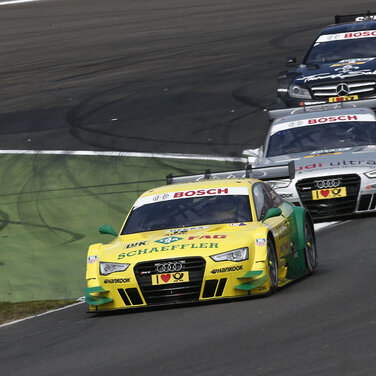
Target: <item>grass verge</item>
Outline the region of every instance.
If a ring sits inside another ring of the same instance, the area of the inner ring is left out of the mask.
[[[34,301],[28,302],[21,302],[17,303],[5,302],[0,302],[0,324],[24,318],[30,316],[36,315],[47,311],[63,307],[77,302],[77,299],[65,299],[63,300]]]

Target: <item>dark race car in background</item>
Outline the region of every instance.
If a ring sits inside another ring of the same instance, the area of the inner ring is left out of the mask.
[[[296,70],[279,72],[277,94],[283,104],[289,107],[310,106],[308,105],[342,102],[376,98],[376,15],[368,13],[366,16],[362,15],[336,16],[336,24],[326,27],[316,38],[306,53],[301,63]],[[296,62],[296,58],[290,58],[290,64]],[[349,23],[342,22],[354,21]]]

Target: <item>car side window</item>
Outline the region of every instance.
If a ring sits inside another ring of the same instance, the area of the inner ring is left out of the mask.
[[[259,221],[263,219],[269,209],[275,207],[274,203],[268,194],[265,188],[263,183],[255,183],[253,186],[253,195],[255,206],[257,218]]]
[[[264,184],[264,188],[265,188],[268,194],[273,202],[273,208],[277,208],[281,205],[282,201],[282,199],[278,194],[278,193],[273,190],[268,184]]]

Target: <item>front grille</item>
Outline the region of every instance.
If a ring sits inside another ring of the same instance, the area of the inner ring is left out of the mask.
[[[136,264],[134,270],[138,284],[145,300],[148,305],[155,305],[197,301],[199,299],[205,267],[205,260],[201,257],[193,257],[191,258],[181,258],[153,261],[143,262]],[[156,264],[159,264],[173,261],[178,261],[182,262],[183,266],[182,272],[189,272],[189,282],[173,283],[157,285],[152,285],[152,275],[159,274],[156,269]]]
[[[305,179],[303,179],[297,182],[296,187],[301,200],[304,206],[309,209],[314,218],[318,219],[323,218],[327,218],[342,215],[348,215],[353,213],[356,209],[358,194],[360,186],[360,177],[355,174],[350,174],[348,175],[325,176]],[[341,179],[340,187],[346,187],[347,196],[345,197],[319,200],[313,200],[312,195],[312,191],[317,189],[316,184],[317,180],[324,180],[326,179]]]
[[[338,95],[337,90],[337,86],[342,83],[345,83],[348,87],[349,90],[347,95],[357,95],[360,97],[366,97],[375,93],[376,87],[376,82],[372,80],[367,80],[363,81],[339,82],[334,83],[318,85],[311,86],[310,88],[313,99],[326,99],[329,97],[337,97]]]

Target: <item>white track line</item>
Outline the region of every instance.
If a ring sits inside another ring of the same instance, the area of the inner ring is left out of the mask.
[[[208,160],[230,162],[247,162],[247,158],[235,157],[223,157],[210,155],[192,154],[161,153],[151,153],[133,152],[111,151],[100,151],[60,150],[0,150],[0,154],[27,154],[58,155],[69,155],[92,156],[128,157],[151,158],[183,159]]]
[[[41,1],[39,0],[10,0],[8,1],[0,1],[0,6],[3,5],[19,4],[20,3],[32,2]]]
[[[13,321],[7,322],[3,324],[0,325],[0,328],[11,325],[27,320],[42,316],[69,308],[73,307],[77,305],[85,303],[84,298],[85,297],[80,297],[82,298],[77,299],[77,303],[73,303],[73,304],[62,307],[57,309],[51,310],[35,315],[30,316],[20,319]]]

